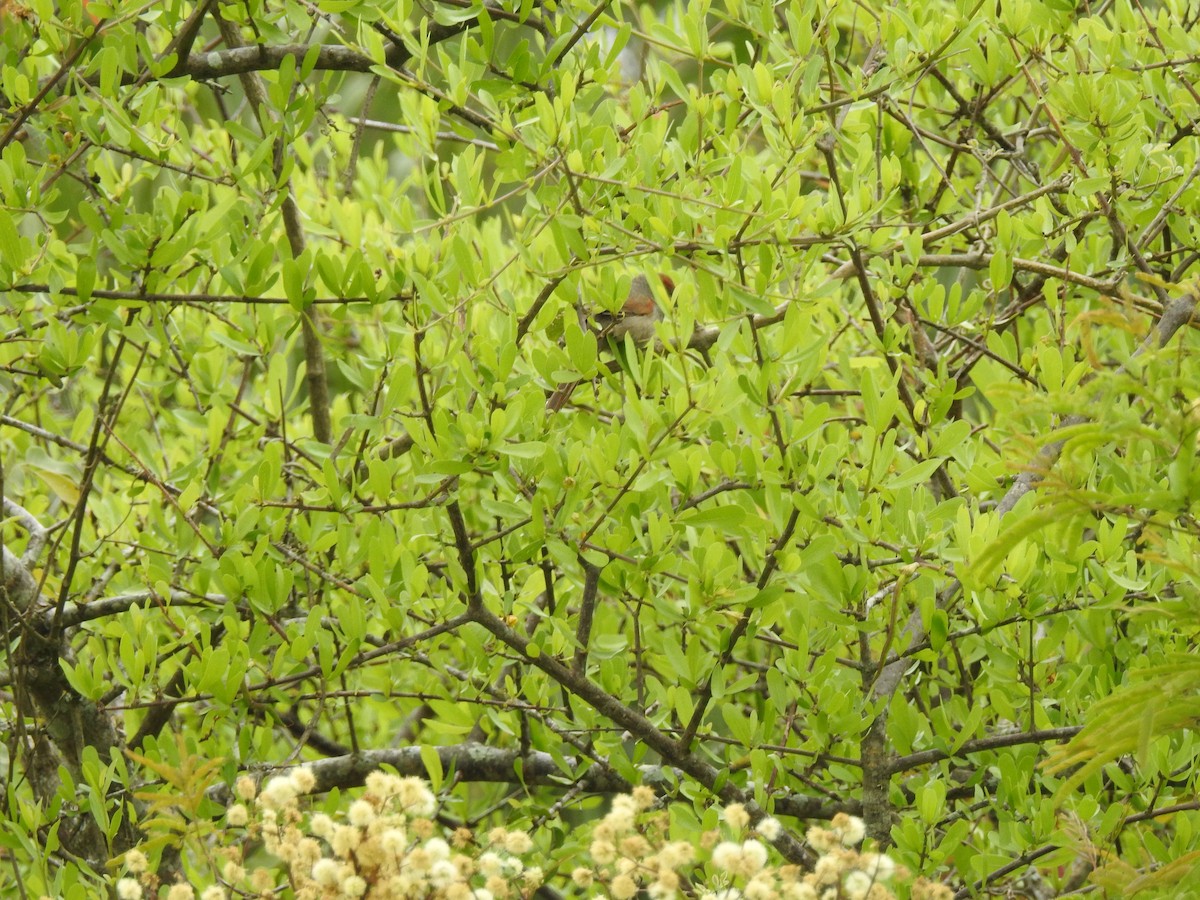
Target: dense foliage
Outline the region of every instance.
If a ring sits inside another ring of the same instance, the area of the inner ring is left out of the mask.
[[[133,846],[165,882],[221,880],[210,849],[236,780],[308,762],[315,807],[335,809],[380,765],[431,780],[445,818],[528,833],[550,889],[581,892],[568,878],[610,796],[651,785],[675,840],[700,844],[723,806],[773,818],[774,864],[815,865],[809,829],[849,813],[899,865],[971,896],[993,886],[1039,898],[1096,885],[1112,895],[1186,891],[1197,847],[1195,710],[1200,669],[1188,654],[1200,619],[1197,369],[1190,329],[1199,238],[1195,3],[927,0],[889,7],[825,0],[629,3],[334,0],[61,4],[5,0],[0,3],[0,480],[6,656],[3,892],[86,897]],[[578,313],[617,306],[637,273],[675,281],[654,347],[605,346]],[[547,392],[582,378],[566,409],[546,412]]]

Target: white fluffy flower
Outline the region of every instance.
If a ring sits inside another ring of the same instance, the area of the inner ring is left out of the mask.
[[[756,827],[756,831],[765,839],[769,841],[773,841],[782,833],[782,827],[778,820],[772,817],[766,817],[759,822]]]

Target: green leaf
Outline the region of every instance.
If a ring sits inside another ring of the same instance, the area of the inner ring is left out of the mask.
[[[285,295],[292,307],[297,310],[302,310],[306,309],[316,294],[309,290],[311,272],[311,254],[307,250],[299,257],[282,260],[281,269]]]
[[[595,337],[592,333],[582,331],[576,326],[569,324],[564,328],[564,337],[566,342],[568,354],[575,369],[581,373],[591,372],[595,369],[597,361],[597,343]]]
[[[444,779],[444,773],[439,753],[437,747],[427,744],[421,744],[419,748],[423,766],[432,791],[436,794],[440,792]]]
[[[694,528],[704,528],[711,527],[727,533],[738,533],[746,519],[746,513],[741,507],[732,505],[720,505],[702,509],[690,510],[679,517],[679,524]]]
[[[24,264],[25,258],[14,215],[6,210],[0,209],[0,258],[7,272],[17,272]]]
[[[915,464],[899,475],[886,481],[886,487],[891,490],[899,490],[926,482],[943,465],[944,460],[935,458],[925,460]]]
[[[1077,508],[1069,501],[1061,501],[1034,508],[1017,516],[1011,514],[1004,519],[1004,526],[999,535],[986,546],[970,563],[967,571],[972,584],[985,585],[991,581],[1007,556],[1023,541],[1032,538],[1038,531],[1077,513]]]
[[[949,629],[949,620],[945,611],[941,609],[934,609],[928,619],[927,625],[930,644],[933,650],[940,652],[944,646],[948,637]]]

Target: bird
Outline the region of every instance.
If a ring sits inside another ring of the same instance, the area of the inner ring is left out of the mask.
[[[646,276],[639,274],[633,279],[627,299],[618,312],[601,311],[594,315],[594,321],[597,327],[597,337],[607,339],[610,349],[614,349],[628,335],[637,346],[644,346],[655,338],[655,323],[663,319],[662,311],[654,299],[650,284]],[[561,384],[547,399],[546,410],[557,413],[566,403],[581,380]],[[674,282],[666,273],[658,275],[668,295],[674,291]]]

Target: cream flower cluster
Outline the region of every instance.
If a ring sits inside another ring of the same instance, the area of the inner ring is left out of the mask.
[[[199,889],[183,883],[168,887],[167,900],[226,900],[232,896],[310,900],[526,900],[543,884],[544,871],[524,859],[537,851],[528,832],[498,828],[478,834],[465,828],[449,830],[433,820],[439,804],[425,781],[377,772],[367,776],[364,795],[349,801],[337,815],[303,812],[300,800],[317,788],[312,771],[303,767],[269,780],[259,792],[252,778],[239,779],[216,853],[206,846],[215,882]],[[591,827],[586,850],[569,875],[586,896],[630,900],[642,892],[653,900],[674,900],[699,895],[702,900],[888,900],[894,896],[888,885],[894,880],[910,883],[910,875],[884,854],[855,850],[864,837],[863,821],[843,814],[807,833],[808,843],[821,854],[813,871],[772,863],[768,844],[783,832],[778,820],[763,817],[755,824],[745,808],[734,803],[722,811],[723,827],[703,832],[695,843],[669,839],[670,815],[657,807],[653,789],[644,786],[615,798],[609,813]],[[135,849],[124,856],[126,875],[115,885],[119,900],[161,895],[145,854]],[[913,900],[946,900],[954,895],[947,887],[919,880],[911,883]]]
[[[218,884],[205,888],[199,900],[224,900],[231,895],[261,897],[289,896],[302,900],[367,900],[433,898],[440,900],[506,900],[527,897],[543,882],[543,871],[519,858],[533,848],[527,834],[493,828],[482,848],[468,829],[448,833],[433,820],[438,804],[426,781],[377,772],[368,775],[363,796],[350,802],[341,816],[316,813],[305,818],[299,800],[317,787],[312,771],[301,767],[287,775],[270,779],[258,793],[251,778],[240,779],[235,790],[240,801],[228,807]],[[124,858],[129,877],[122,878],[116,887],[120,900],[142,900],[144,886],[152,888],[142,853],[134,850]],[[188,885],[171,886],[168,900],[196,900],[195,889]],[[243,849],[258,842],[274,860],[254,858],[255,866],[243,858]],[[290,887],[284,895],[278,894],[281,880]],[[240,831],[247,840],[234,840]]]

